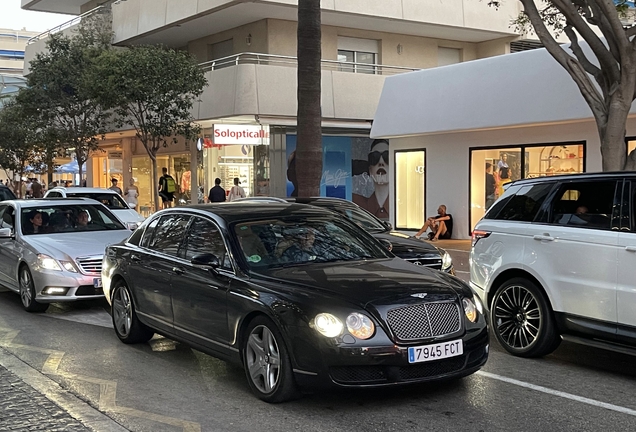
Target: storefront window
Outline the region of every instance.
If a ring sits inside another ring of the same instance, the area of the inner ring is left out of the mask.
[[[167,168],[168,172],[175,180],[177,184],[177,189],[173,206],[189,204],[191,200],[191,187],[192,181],[190,167],[190,154],[179,154],[177,155],[161,155],[157,156],[157,182],[162,173],[162,168]],[[154,194],[152,176],[152,160],[148,157],[133,157],[132,174],[134,180],[139,189],[139,195],[138,200],[139,206],[139,210],[142,215],[147,216],[154,211]]]
[[[564,174],[579,173],[584,171],[584,145],[576,143],[545,146],[529,146],[506,148],[497,148],[478,150],[471,150],[471,185],[470,189],[471,205],[471,229],[482,218],[486,211],[503,192],[506,183],[523,178],[531,178]]]
[[[215,144],[213,138],[213,129],[205,129],[201,150],[205,175],[203,184],[205,197],[217,178],[221,178],[221,186],[228,192],[233,185],[234,178],[238,178],[246,196],[269,196],[270,174],[269,145],[233,144]]]
[[[583,145],[559,145],[557,146],[531,147],[526,148],[526,152],[527,158],[526,162],[527,172],[525,178],[539,177],[564,174],[578,173],[583,172]]]
[[[636,149],[636,139],[634,140],[629,140],[627,144],[628,146],[628,155],[633,151]]]
[[[396,201],[395,205],[396,209],[396,214],[395,223],[397,228],[406,229],[419,229],[424,224],[425,204],[425,150],[418,150],[416,151],[399,151],[395,153],[396,179]]]

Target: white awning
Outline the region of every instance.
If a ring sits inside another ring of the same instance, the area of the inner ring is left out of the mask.
[[[545,49],[538,49],[387,77],[385,82],[371,132],[372,138],[386,138],[461,131],[494,129],[527,125],[579,121],[593,118],[592,113],[569,74],[555,61]]]

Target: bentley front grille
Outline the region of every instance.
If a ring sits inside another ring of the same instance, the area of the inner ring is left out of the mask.
[[[438,303],[423,303],[415,305],[411,305],[390,310],[387,315],[387,322],[397,338],[403,341],[416,340],[424,338],[442,336],[454,333],[460,330],[461,326],[460,313],[459,306],[454,302],[442,302]]]

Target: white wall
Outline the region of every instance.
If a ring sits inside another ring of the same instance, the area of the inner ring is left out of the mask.
[[[470,227],[469,218],[469,179],[470,147],[511,146],[523,144],[546,144],[579,141],[586,141],[586,172],[602,171],[600,148],[596,125],[593,121],[581,122],[557,125],[502,129],[476,132],[467,132],[427,135],[404,138],[394,138],[390,140],[391,162],[394,168],[393,150],[426,148],[427,171],[426,176],[426,207],[428,215],[434,214],[439,204],[446,204],[454,219],[453,238],[469,238]],[[627,136],[636,136],[636,116],[628,120]],[[395,215],[395,186],[392,185],[390,214]]]

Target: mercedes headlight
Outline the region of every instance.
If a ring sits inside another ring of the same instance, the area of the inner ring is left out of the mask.
[[[440,250],[442,258],[442,270],[446,271],[447,270],[452,266],[452,259],[449,253],[444,250]]]
[[[347,330],[355,337],[359,339],[364,340],[368,339],[372,337],[375,331],[375,327],[373,323],[370,318],[362,314],[353,312],[347,317],[346,322]]]
[[[339,319],[333,315],[328,313],[320,313],[314,318],[313,322],[313,326],[318,332],[327,337],[333,338],[341,335],[343,331],[344,327],[343,323]]]
[[[75,267],[71,262],[67,261],[60,261],[64,270],[75,273],[77,273],[77,269]]]
[[[468,298],[464,298],[463,303],[465,314],[469,321],[473,323],[477,321],[478,317],[478,310],[475,304],[472,299]]]
[[[42,254],[38,254],[38,263],[41,268],[49,270],[53,270],[60,271],[62,270],[60,266],[57,261],[53,258],[47,255]]]

